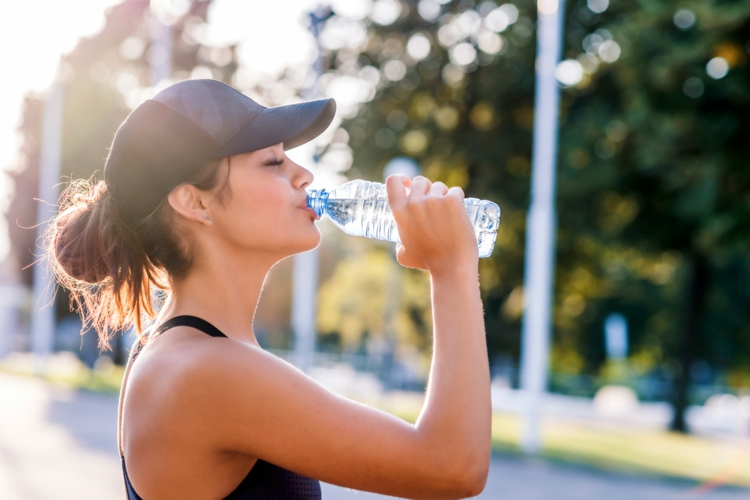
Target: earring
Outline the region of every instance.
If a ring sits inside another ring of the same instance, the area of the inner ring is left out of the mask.
[[[203,213],[202,218],[205,220],[209,222],[211,222],[211,220],[209,216],[205,214],[204,215]]]

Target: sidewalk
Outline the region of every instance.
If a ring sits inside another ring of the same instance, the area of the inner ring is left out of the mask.
[[[115,500],[124,498],[121,470],[116,448],[116,422],[117,398],[111,395],[69,390],[53,386],[39,379],[0,373],[0,498],[12,500]],[[610,500],[675,500],[693,498],[712,500],[748,500],[750,493],[747,489],[721,489],[699,494],[693,482],[607,472],[539,460],[497,456],[492,461],[488,484],[480,499],[534,500],[539,499],[581,500],[606,498]],[[323,490],[325,500],[340,500],[362,498],[386,498],[373,494],[353,491],[325,484]]]

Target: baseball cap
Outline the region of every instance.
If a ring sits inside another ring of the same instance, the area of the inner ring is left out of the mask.
[[[123,215],[132,221],[140,221],[150,214],[170,191],[211,160],[261,149],[280,143],[288,150],[312,140],[329,126],[335,114],[336,105],[332,98],[276,107],[265,107],[229,86],[216,80],[201,79],[183,81],[169,86],[133,110],[116,132],[104,169],[104,177],[111,195]]]

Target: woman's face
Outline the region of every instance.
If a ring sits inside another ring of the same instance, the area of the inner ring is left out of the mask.
[[[312,182],[313,176],[311,172],[287,158],[282,143],[260,150],[230,157],[231,167],[225,158],[222,168],[224,174],[229,169],[228,185],[224,188],[229,190],[222,202],[214,201],[207,208],[220,239],[232,249],[248,250],[281,258],[315,248],[320,242],[320,233],[314,221],[317,217],[313,211],[307,208],[305,188]]]

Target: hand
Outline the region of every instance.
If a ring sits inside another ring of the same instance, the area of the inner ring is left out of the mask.
[[[389,202],[399,231],[401,242],[397,247],[397,261],[404,266],[425,270],[434,274],[452,270],[476,269],[478,261],[478,249],[475,234],[463,203],[464,192],[458,187],[449,188],[441,182],[432,183],[424,177],[419,176],[411,180],[404,175],[392,175],[387,178],[386,183]]]

